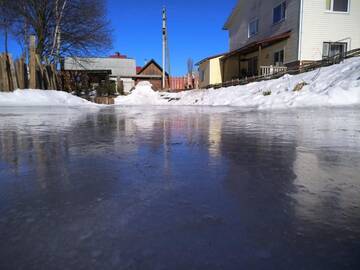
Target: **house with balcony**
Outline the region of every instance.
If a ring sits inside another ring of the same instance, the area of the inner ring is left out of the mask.
[[[229,51],[221,57],[220,62],[222,77],[222,82],[253,76],[262,75],[279,71],[298,68],[303,64],[340,54],[356,48],[360,48],[360,1],[354,0],[239,0],[227,20],[223,29],[229,32]]]

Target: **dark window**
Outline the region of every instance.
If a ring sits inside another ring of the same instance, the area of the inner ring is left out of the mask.
[[[280,50],[282,51],[275,52],[274,55],[274,65],[277,66],[282,66],[284,63],[284,50]]]
[[[204,82],[205,78],[205,72],[206,71],[202,70],[200,72],[200,78],[201,82]]]
[[[330,11],[339,12],[348,12],[349,10],[349,0],[326,0],[326,9]]]
[[[286,2],[284,2],[274,8],[273,11],[273,24],[275,24],[283,20],[285,20],[286,14]]]
[[[334,0],[333,7],[333,11],[344,12],[348,12],[348,0]]]
[[[248,60],[248,76],[257,76],[258,74],[258,57],[253,57]]]
[[[323,57],[325,58],[327,57],[340,56],[345,54],[347,50],[347,43],[341,42],[324,42],[323,45]]]

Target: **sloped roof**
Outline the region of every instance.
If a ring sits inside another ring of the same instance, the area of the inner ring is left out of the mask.
[[[231,22],[236,13],[238,12],[240,7],[240,2],[243,0],[238,0],[237,4],[236,5],[231,12],[231,13],[227,19],[223,27],[223,30],[228,30],[229,26],[229,25]]]
[[[195,65],[197,66],[203,63],[204,62],[205,62],[212,59],[220,57],[226,54],[224,53],[220,53],[222,54],[218,54],[216,55],[210,56],[201,60],[197,63]]]
[[[136,73],[139,75],[145,70],[152,64],[154,64],[162,73],[163,71],[163,70],[161,66],[153,59],[152,59],[143,67],[142,67],[140,71]],[[168,76],[169,76],[167,72],[165,73],[167,77]]]
[[[224,58],[227,58],[233,55],[241,53],[244,54],[250,53],[259,48],[259,46],[266,47],[286,39],[290,37],[292,30],[285,32],[278,35],[273,36],[257,41],[253,42],[238,49],[232,51],[224,55]]]

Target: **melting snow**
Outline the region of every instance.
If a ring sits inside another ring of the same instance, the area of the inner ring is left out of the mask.
[[[86,100],[63,91],[47,90],[29,90],[17,90],[13,92],[0,92],[0,106],[90,106],[95,106],[97,105]]]
[[[360,105],[360,58],[351,58],[340,64],[297,75],[286,75],[278,79],[251,83],[246,85],[217,89],[195,90],[178,93],[161,93],[153,91],[150,83],[145,82],[138,85],[134,91],[128,96],[121,96],[116,99],[115,104],[120,105],[197,105],[220,106],[235,106],[262,109],[281,109],[295,107],[340,106]],[[307,83],[300,91],[294,91],[295,86],[300,83]]]

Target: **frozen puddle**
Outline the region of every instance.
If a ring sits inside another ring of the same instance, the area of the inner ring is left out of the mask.
[[[0,108],[0,269],[328,269],[360,269],[360,176],[360,109],[306,110],[272,112],[243,112],[233,108],[183,107],[113,107],[102,109],[45,108]]]

